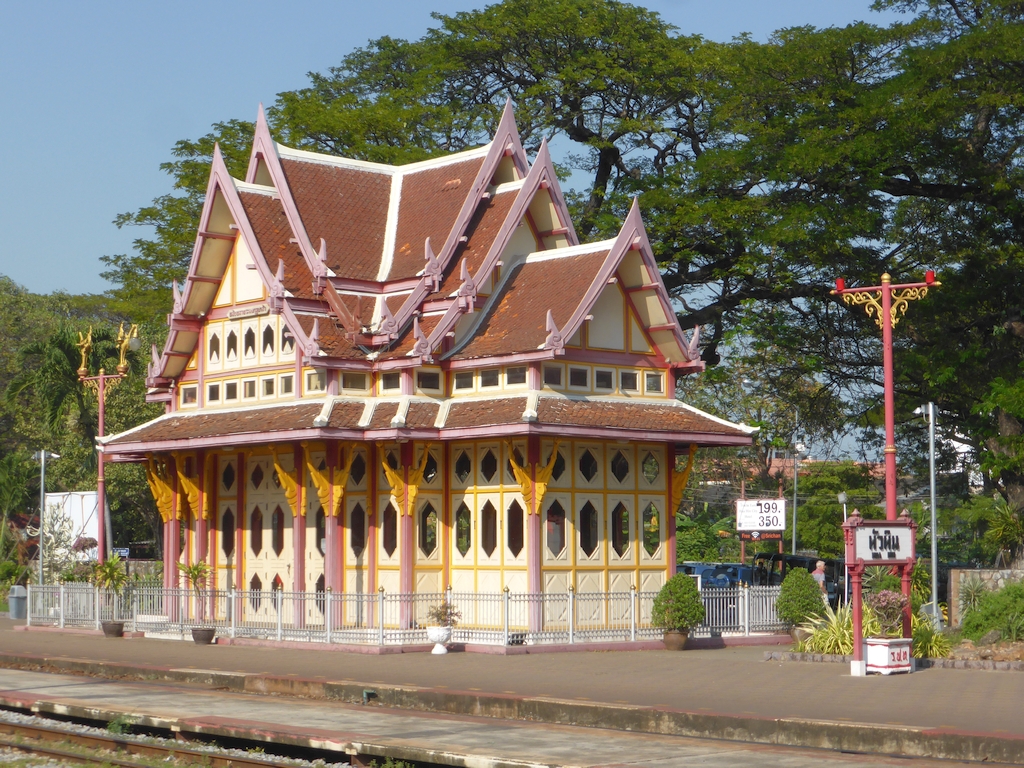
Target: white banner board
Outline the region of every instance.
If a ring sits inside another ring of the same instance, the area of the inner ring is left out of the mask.
[[[915,556],[915,551],[912,532],[909,525],[893,521],[866,521],[857,527],[854,539],[855,547],[855,559],[863,559],[865,565],[885,565],[912,562]]]
[[[98,539],[98,497],[95,491],[85,492],[50,493],[45,494],[46,516],[51,520],[55,517],[61,519],[62,526],[66,528],[70,538],[69,545],[74,543],[79,537]],[[94,559],[97,553],[94,549],[81,555],[79,559],[89,558]]]
[[[773,498],[771,499],[741,499],[736,501],[737,509],[737,531],[781,531],[785,529],[786,523],[786,499]]]

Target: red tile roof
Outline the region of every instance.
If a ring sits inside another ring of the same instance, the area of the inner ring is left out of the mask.
[[[521,422],[527,401],[526,397],[497,399],[456,401],[450,405],[444,427],[448,429],[493,426]]]
[[[284,284],[288,291],[298,298],[313,298],[312,287],[312,275],[297,245],[290,241],[294,235],[279,200],[263,194],[241,191],[239,195],[246,215],[251,225],[261,251],[272,274],[276,274],[279,259],[284,262]]]
[[[328,422],[328,427],[336,429],[355,429],[359,428],[359,421],[362,415],[364,408],[363,402],[336,402],[333,407]]]
[[[312,429],[314,420],[321,410],[323,403],[319,402],[231,411],[205,411],[159,418],[136,430],[113,437],[107,444],[112,445],[152,442],[277,431]]]
[[[470,276],[476,276],[501,227],[504,223],[517,196],[513,191],[497,195],[481,203],[477,208],[466,230],[468,242],[459,246],[449,264],[438,292],[431,295],[431,299],[443,298],[458,290],[461,283],[460,272],[462,259],[466,259]]]
[[[327,241],[327,265],[340,277],[365,280],[376,280],[381,263],[392,178],[387,174],[283,158],[281,162],[289,188],[313,247],[318,249],[320,237]]]
[[[725,424],[693,410],[675,405],[670,400],[663,405],[653,403],[592,400],[578,400],[556,397],[540,397],[538,405],[538,423],[554,425],[639,430],[655,433],[662,432],[698,432],[739,436],[747,433],[731,425]]]
[[[605,250],[596,252],[520,264],[505,282],[500,294],[491,298],[485,318],[476,329],[471,340],[454,355],[452,359],[468,359],[533,351],[542,347],[547,336],[545,324],[547,310],[551,309],[555,324],[562,328],[580,304],[609,252]]]
[[[403,177],[393,258],[388,280],[414,277],[424,267],[424,243],[428,236],[435,254],[441,249],[448,237],[484,160],[480,157],[408,174]]]
[[[366,428],[371,430],[376,429],[388,429],[391,425],[391,421],[397,413],[399,405],[397,402],[379,402],[376,403],[369,423]]]

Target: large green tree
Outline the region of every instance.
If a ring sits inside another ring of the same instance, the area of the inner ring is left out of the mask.
[[[906,11],[906,21],[885,28],[860,22],[843,28],[781,30],[763,44],[744,37],[723,45],[677,33],[654,12],[611,0],[510,0],[475,11],[436,17],[439,26],[414,42],[383,38],[342,58],[338,67],[312,76],[309,87],[281,94],[270,112],[273,130],[290,145],[399,164],[485,141],[505,100],[512,97],[527,147],[552,139],[575,186],[570,197],[586,237],[614,232],[632,195],[640,195],[648,227],[684,326],[702,325],[703,358],[715,366],[725,353],[742,368],[758,360],[744,350],[778,349],[776,379],[810,384],[851,404],[862,425],[877,428],[881,377],[878,332],[870,318],[827,295],[834,277],[843,276],[852,284],[875,284],[884,270],[898,280],[920,278],[925,267],[937,267],[943,286],[912,306],[897,328],[897,393],[900,418],[926,399],[938,403],[946,435],[957,433],[986,461],[987,481],[1018,506],[1024,502],[1024,462],[1014,441],[1024,416],[1004,403],[1024,361],[1023,280],[1024,214],[1020,160],[1024,93],[1024,8],[1015,0],[878,0],[877,7]],[[154,317],[167,309],[170,277],[183,274],[192,245],[212,147],[219,140],[233,174],[243,174],[251,125],[228,120],[198,141],[179,142],[167,169],[176,191],[118,223],[157,225],[156,237],[139,239],[135,253],[109,259],[114,299]],[[779,393],[787,406],[802,398]]]

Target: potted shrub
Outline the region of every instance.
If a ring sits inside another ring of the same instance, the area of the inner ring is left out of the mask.
[[[114,554],[109,557],[102,563],[95,564],[93,572],[94,582],[97,587],[114,592],[115,596],[119,596],[128,579],[124,566],[118,555]],[[115,602],[114,620],[100,621],[103,632],[106,637],[118,638],[123,636],[124,622],[116,620],[117,614]]]
[[[446,644],[451,641],[453,629],[462,615],[449,600],[446,599],[428,609],[427,616],[427,639],[435,644],[431,653],[440,655],[448,652]]]
[[[866,671],[884,674],[912,671],[912,638],[902,638],[901,633],[903,616],[908,603],[907,598],[900,592],[888,589],[882,589],[867,596],[865,601],[878,623],[879,631],[866,639]]]
[[[205,622],[205,603],[202,591],[211,572],[211,566],[205,562],[199,561],[188,565],[177,563],[178,569],[194,590],[197,609],[197,617],[200,623]],[[214,627],[206,627],[198,626],[191,629],[194,642],[201,645],[210,644],[213,640],[216,631]]]
[[[700,593],[693,578],[685,574],[677,574],[667,581],[655,598],[652,611],[652,623],[664,630],[664,642],[667,650],[682,650],[685,645],[690,629],[700,624],[705,619],[705,611]]]
[[[792,568],[782,583],[776,603],[776,611],[779,619],[791,626],[790,632],[794,641],[798,643],[806,640],[810,633],[800,625],[822,616],[825,612],[826,605],[820,586],[809,572],[802,568]]]

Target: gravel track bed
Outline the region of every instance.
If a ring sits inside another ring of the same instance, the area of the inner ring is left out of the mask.
[[[31,715],[0,709],[0,721],[13,724],[35,726],[61,730],[73,734],[100,736],[113,736],[142,744],[150,744],[173,749],[183,747],[182,743],[172,739],[126,733],[113,734],[106,729]],[[211,745],[200,742],[188,742],[187,749],[232,757],[256,758],[277,764],[287,768],[322,768],[327,765],[338,768],[349,765],[346,761],[328,762],[322,759],[311,761],[280,756],[272,754]],[[41,766],[53,768],[67,764],[53,759],[28,757],[23,753],[0,749],[0,764],[5,765],[9,763],[19,766]]]

